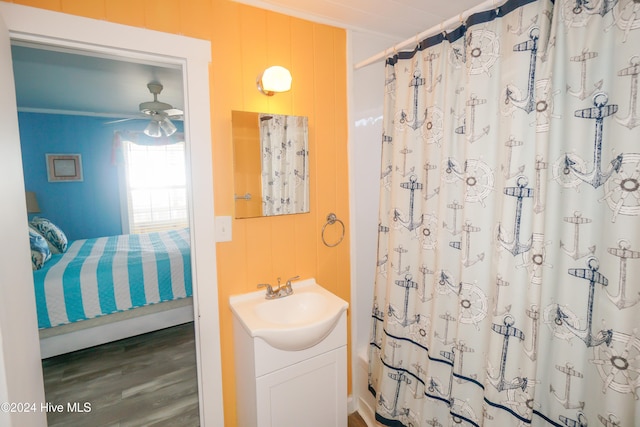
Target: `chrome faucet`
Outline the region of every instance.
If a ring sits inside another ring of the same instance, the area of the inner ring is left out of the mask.
[[[278,287],[274,290],[270,284],[258,284],[257,287],[259,288],[266,287],[265,299],[272,299],[281,298],[292,294],[293,292],[292,285],[291,281],[299,279],[300,276],[294,276],[296,277],[289,278],[284,285],[281,285],[281,278],[279,277],[277,278],[278,282]]]
[[[268,299],[274,299],[278,297],[278,292],[275,292],[270,284],[266,284],[262,283],[264,284],[258,284],[257,287],[258,288],[266,287],[266,293],[265,298]]]
[[[296,280],[300,278],[300,276],[294,276],[296,277],[289,278],[284,286],[284,289],[279,289],[278,293],[281,294],[281,297],[287,296],[292,294],[293,293],[292,284],[292,280]]]

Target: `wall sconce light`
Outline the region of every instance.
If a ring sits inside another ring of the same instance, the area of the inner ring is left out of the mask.
[[[285,92],[290,90],[291,88],[292,77],[290,72],[286,68],[279,66],[273,66],[266,69],[262,74],[258,76],[256,82],[258,90],[262,93],[268,96],[272,96],[277,92]]]

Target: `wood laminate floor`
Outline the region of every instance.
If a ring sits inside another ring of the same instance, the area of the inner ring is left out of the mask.
[[[43,360],[43,368],[46,401],[52,404],[63,404],[64,412],[48,412],[49,427],[199,427],[196,360],[193,323],[186,324]],[[358,413],[349,415],[348,427],[367,427]],[[90,412],[69,412],[67,403],[77,403],[82,409],[87,402],[90,406]]]
[[[53,404],[62,404],[66,409],[62,412],[48,412],[48,423],[50,427],[109,427],[160,426],[183,427],[199,426],[198,398],[194,333],[193,322],[43,360],[43,368],[46,401]],[[78,402],[82,408],[86,402],[90,405],[90,412],[79,413],[67,411],[67,402]]]
[[[348,418],[348,427],[367,427],[367,425],[360,415],[359,416],[358,412],[353,412],[355,413],[350,414]]]

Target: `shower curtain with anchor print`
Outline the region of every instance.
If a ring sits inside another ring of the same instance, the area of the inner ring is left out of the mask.
[[[378,254],[371,332],[369,386],[376,399],[376,420],[389,426],[638,426],[640,422],[640,123],[637,98],[640,69],[640,2],[636,0],[510,0],[496,9],[473,15],[460,28],[425,39],[414,51],[396,53],[386,64]]]

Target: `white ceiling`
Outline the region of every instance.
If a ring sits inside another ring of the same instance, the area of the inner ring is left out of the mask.
[[[483,2],[483,0],[344,0],[232,0],[237,2],[302,18],[343,28],[374,33],[387,36],[394,40],[394,44],[410,38]]]
[[[184,101],[181,68],[170,68],[166,65],[134,62],[105,57],[90,56],[79,52],[71,52],[31,45],[26,46],[13,44],[12,55],[17,103],[19,111],[45,112],[95,115],[114,118],[143,117],[139,112],[139,103],[154,100],[147,86],[149,82],[161,83],[164,87],[157,100],[171,104],[175,108],[184,110]]]
[[[141,102],[154,100],[146,86],[150,82],[160,82],[164,88],[158,99],[182,110],[184,105],[182,82],[182,70],[178,68],[168,68],[164,64],[135,63],[110,58],[90,56],[81,52],[66,52],[36,45],[13,45],[12,50],[18,107],[22,111],[34,111],[66,113],[83,112],[87,114],[116,118],[139,117],[138,106]],[[390,40],[390,46],[413,37],[427,29],[480,4],[483,0],[452,0],[448,1],[428,0],[233,0],[241,3],[337,27],[380,35]]]

